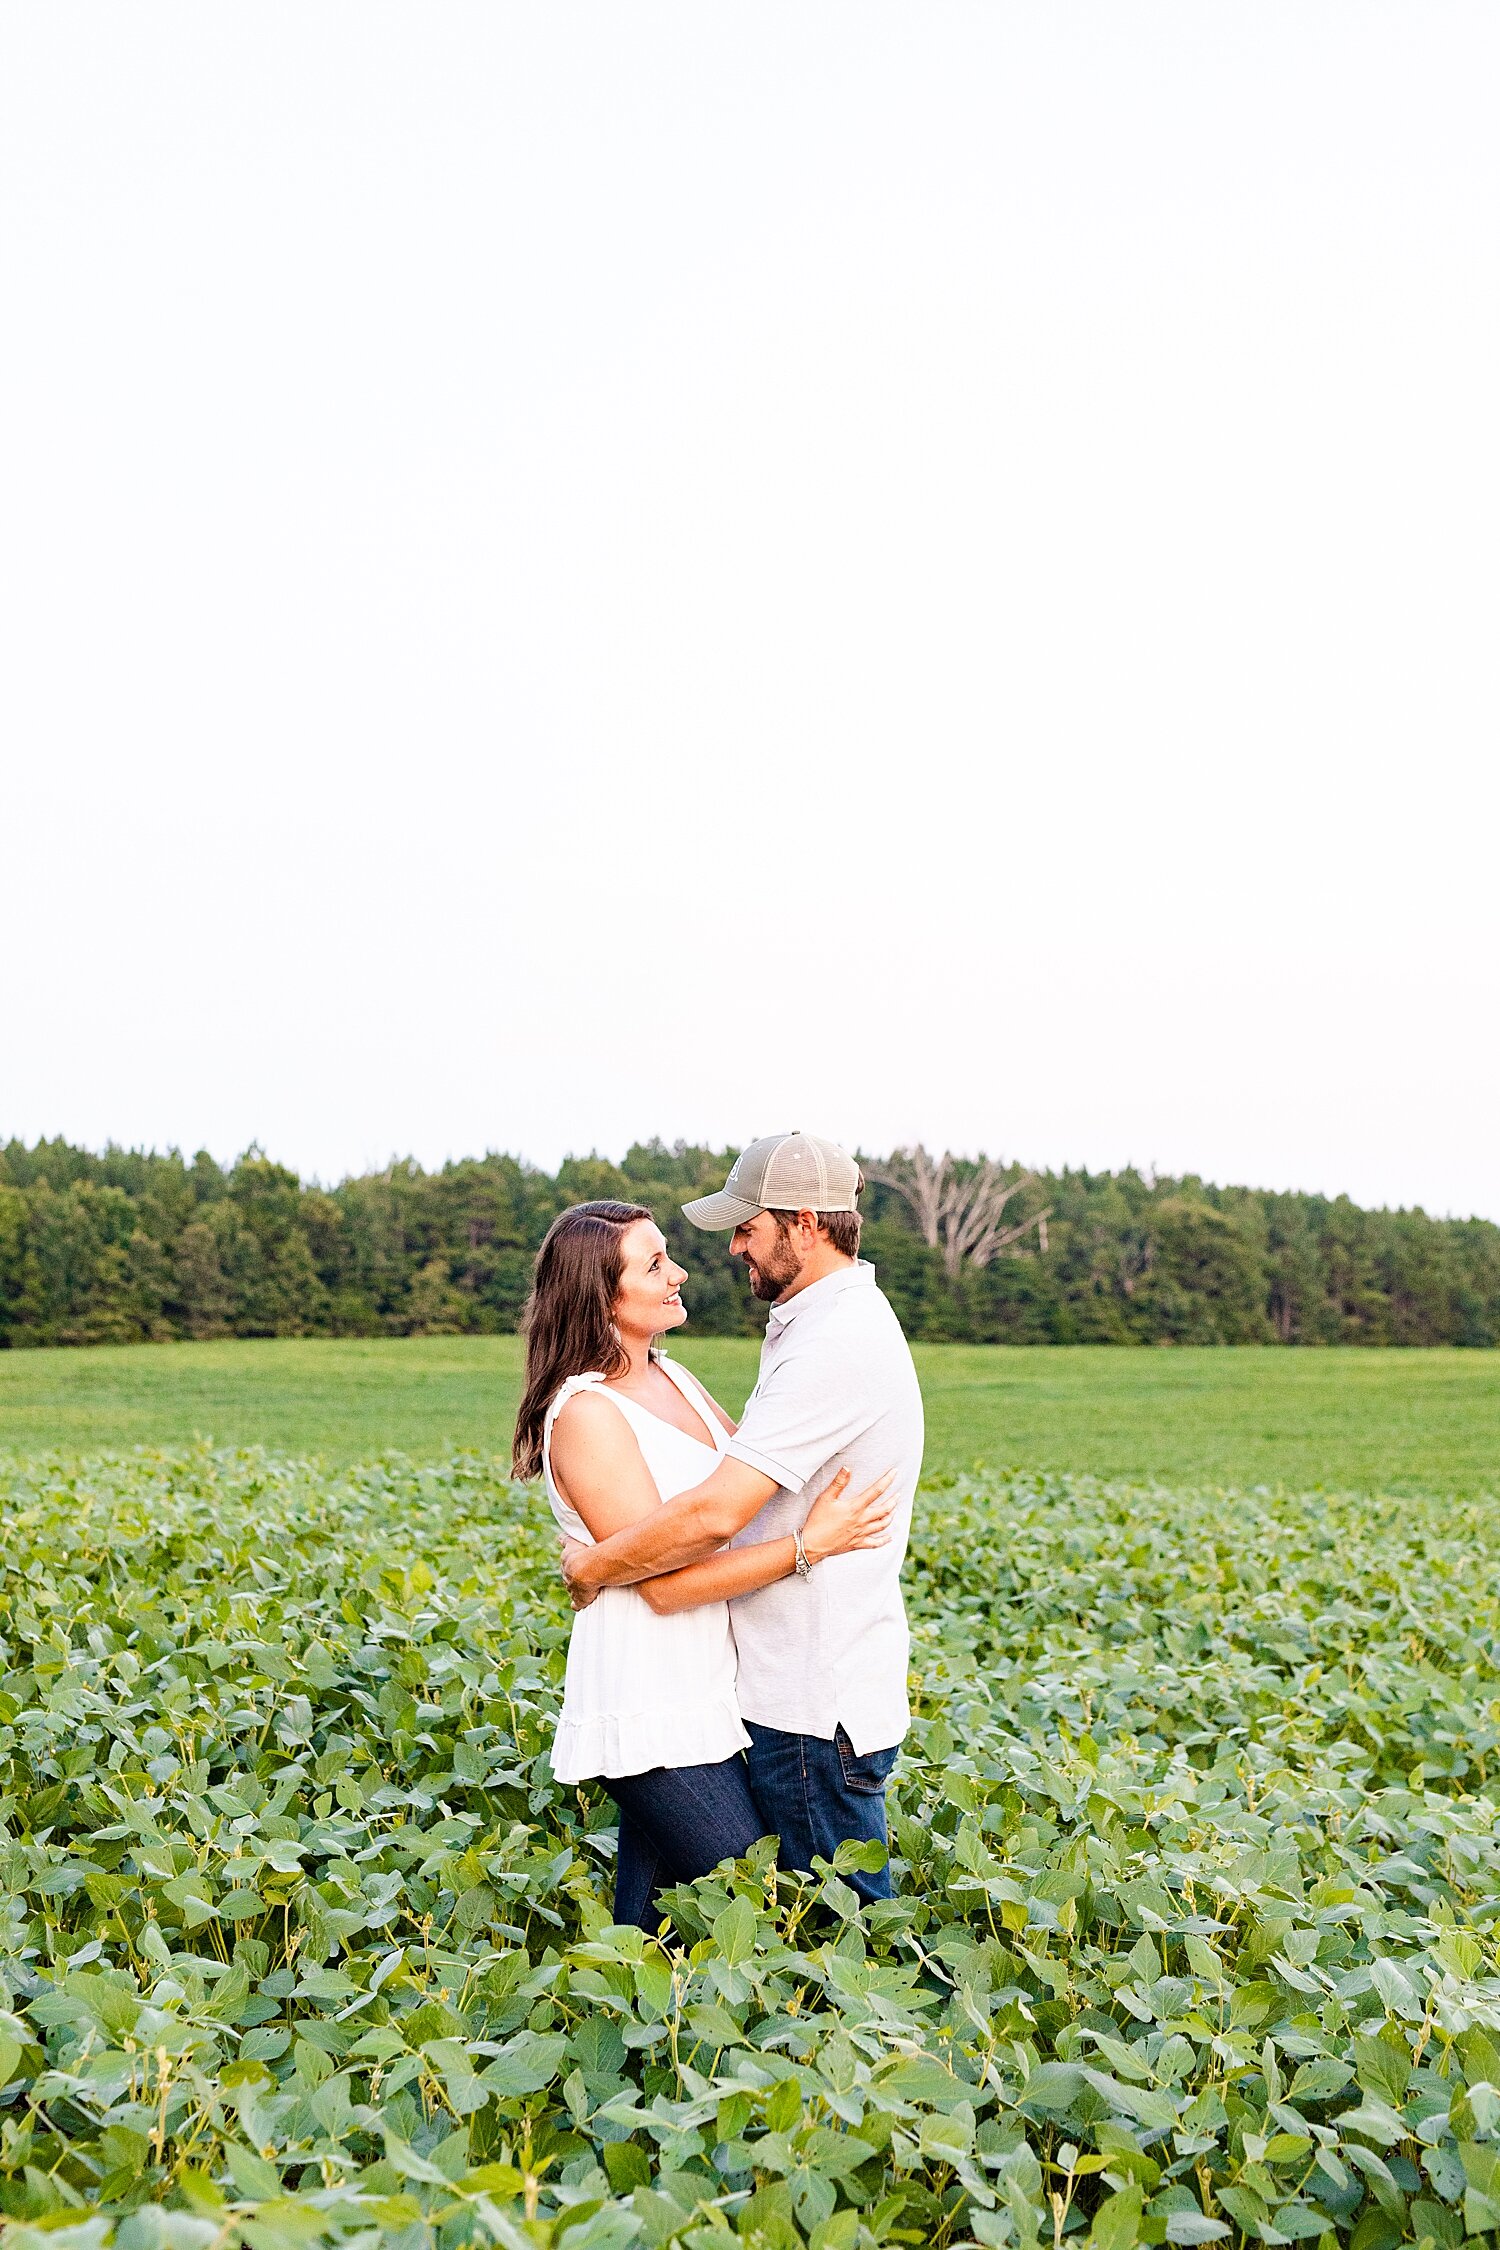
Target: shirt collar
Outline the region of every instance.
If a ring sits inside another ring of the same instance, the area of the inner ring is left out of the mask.
[[[773,1305],[770,1310],[768,1328],[779,1332],[806,1307],[816,1304],[824,1304],[851,1287],[874,1286],[876,1270],[870,1261],[860,1260],[849,1267],[837,1270],[798,1292],[784,1304]]]

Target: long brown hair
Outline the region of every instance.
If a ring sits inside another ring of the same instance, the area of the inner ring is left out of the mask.
[[[630,1226],[653,1215],[644,1207],[603,1199],[570,1207],[553,1222],[536,1257],[532,1293],[521,1321],[527,1344],[525,1382],[513,1440],[513,1474],[527,1479],[540,1473],[546,1412],[558,1388],[573,1375],[596,1371],[608,1377],[622,1372],[629,1362],[612,1322],[623,1262],[623,1236]]]

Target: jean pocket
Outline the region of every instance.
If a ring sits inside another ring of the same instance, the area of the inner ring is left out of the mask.
[[[845,1787],[854,1793],[876,1795],[883,1791],[898,1754],[896,1746],[860,1755],[855,1753],[846,1731],[840,1726],[836,1729],[835,1742]]]

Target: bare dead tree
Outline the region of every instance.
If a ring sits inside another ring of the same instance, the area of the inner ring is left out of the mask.
[[[930,1248],[938,1248],[941,1239],[950,1164],[947,1154],[936,1165],[922,1144],[894,1151],[886,1162],[865,1161],[862,1166],[867,1178],[898,1193],[913,1211],[923,1238]]]
[[[1014,1197],[1036,1180],[1030,1172],[1008,1180],[1002,1166],[981,1155],[973,1169],[960,1172],[950,1152],[935,1160],[921,1144],[894,1151],[886,1161],[864,1163],[865,1176],[900,1195],[915,1215],[923,1238],[931,1248],[940,1248],[949,1277],[955,1280],[965,1261],[983,1269],[1035,1228],[1040,1249],[1046,1252],[1049,1208],[1007,1225],[1004,1214]]]

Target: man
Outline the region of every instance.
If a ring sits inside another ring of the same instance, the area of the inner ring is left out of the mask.
[[[860,1488],[890,1470],[896,1507],[890,1544],[806,1565],[799,1548],[798,1573],[733,1602],[740,1712],[753,1741],[748,1756],[753,1791],[788,1867],[807,1869],[846,1838],[887,1840],[884,1786],[910,1718],[906,1692],[909,1640],[899,1581],[923,1450],[923,1406],[908,1345],[869,1264],[858,1261],[862,1178],[851,1156],[833,1143],[795,1132],[756,1140],[736,1160],[722,1191],[684,1204],[685,1217],[700,1228],[731,1230],[730,1253],[744,1260],[754,1295],[771,1304],[758,1381],[724,1460],[705,1482],[663,1505],[658,1514],[594,1546],[569,1547],[564,1565],[575,1603],[582,1605],[604,1586],[632,1583],[702,1560],[722,1546],[797,1536],[816,1496],[843,1467]],[[890,1895],[890,1876],[885,1870],[851,1877],[866,1900]]]

